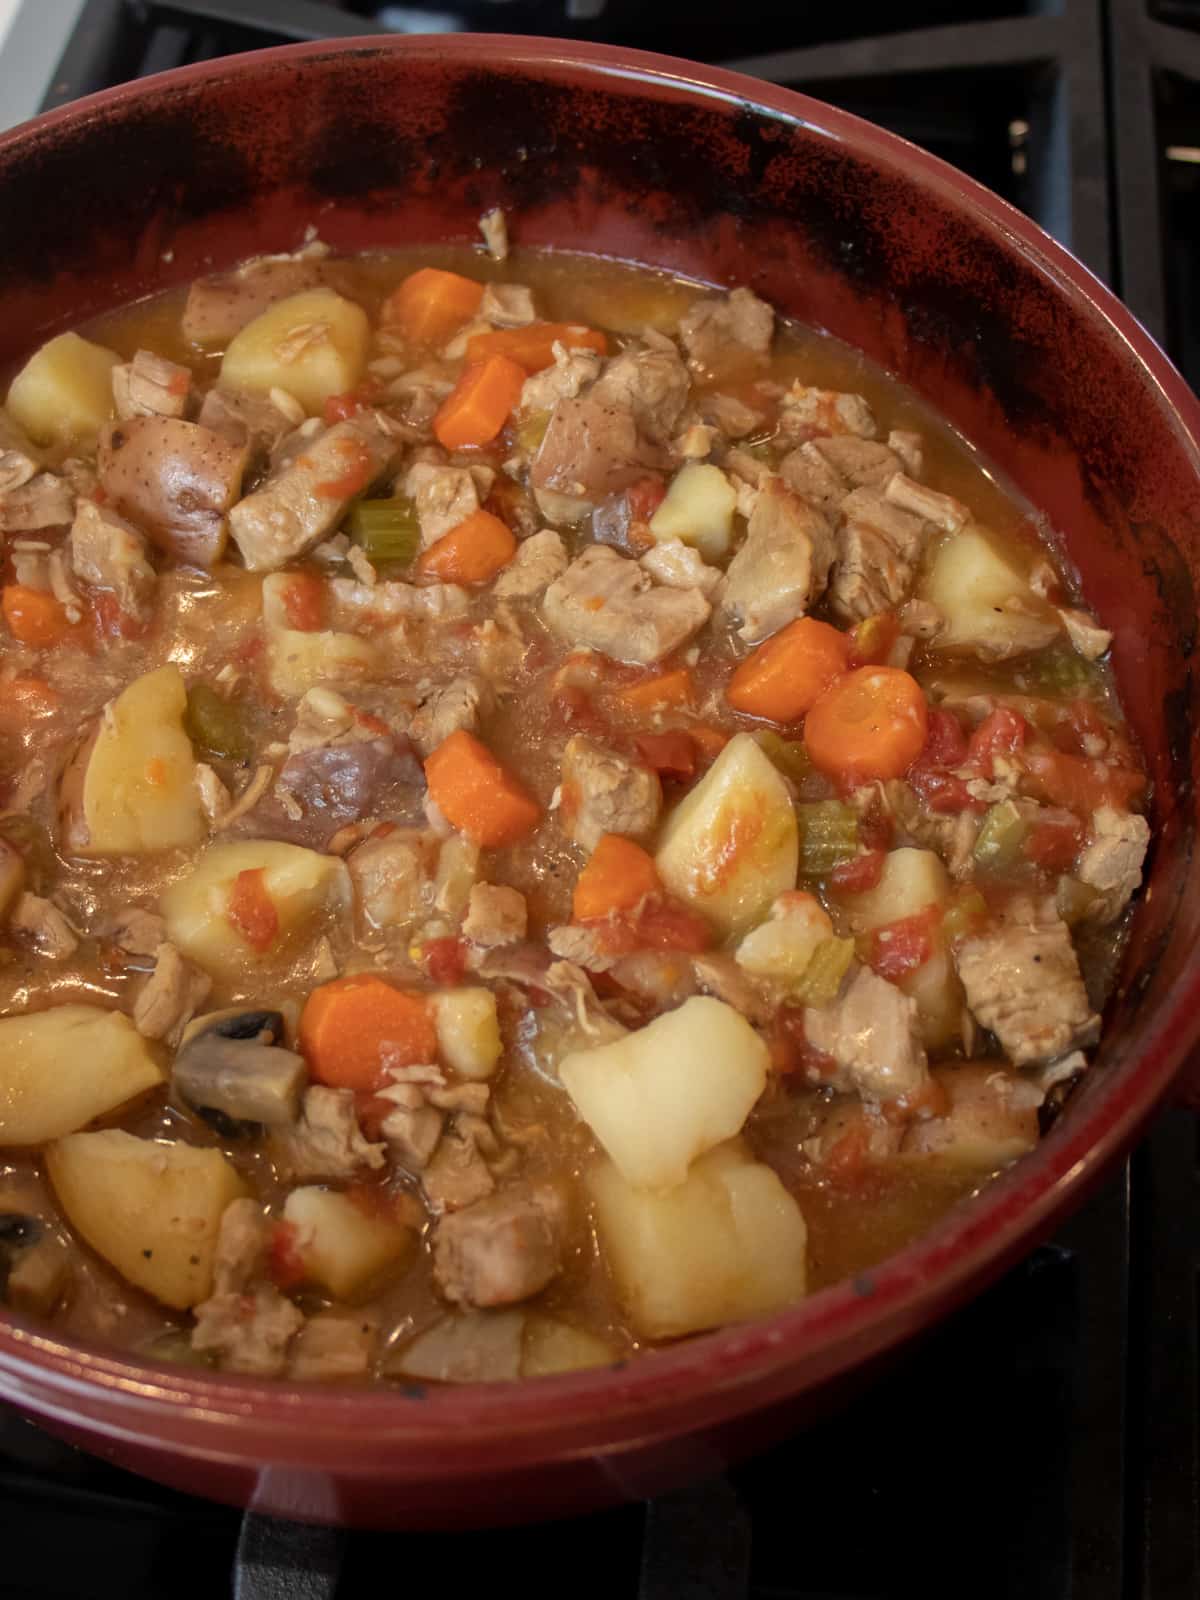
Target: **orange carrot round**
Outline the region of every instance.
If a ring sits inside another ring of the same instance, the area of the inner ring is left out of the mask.
[[[417,563],[418,572],[436,577],[443,582],[465,584],[485,581],[509,563],[516,552],[517,542],[511,530],[501,519],[485,509],[479,509],[439,539],[422,554]]]
[[[690,670],[685,667],[668,671],[633,683],[617,691],[616,699],[625,706],[637,711],[647,711],[662,706],[680,706],[688,704],[692,698],[694,686]]]
[[[649,895],[660,891],[662,886],[653,858],[634,841],[617,834],[605,834],[599,840],[590,858],[577,879],[573,896],[573,915],[576,921],[602,918],[615,911],[632,910]]]
[[[388,297],[381,310],[381,321],[384,326],[397,327],[415,343],[436,344],[444,342],[476,314],[483,292],[482,284],[458,274],[434,268],[423,268],[410,275]]]
[[[779,723],[793,722],[805,715],[834,680],[846,671],[851,646],[847,637],[832,626],[807,616],[792,622],[762,644],[737,667],[725,692],[728,703],[736,710]]]
[[[928,717],[925,695],[914,678],[903,670],[882,665],[859,668],[836,680],[814,704],[805,721],[804,742],[814,766],[825,775],[849,784],[875,779],[900,778],[925,747]]]
[[[527,375],[523,367],[504,355],[492,355],[478,363],[469,364],[462,373],[455,388],[442,404],[434,418],[433,429],[436,438],[443,447],[450,450],[490,443],[501,431],[518,401]]]
[[[465,730],[458,730],[441,743],[425,761],[425,774],[431,797],[452,825],[486,848],[515,843],[536,827],[541,817],[540,807],[519,781],[501,765],[483,743]]]
[[[313,1078],[326,1085],[370,1092],[386,1083],[388,1068],[435,1061],[438,1041],[427,1001],[422,995],[402,991],[370,973],[339,978],[314,990],[304,1005],[298,1030],[299,1044]]]
[[[467,342],[467,360],[472,363],[482,361],[493,355],[503,355],[518,363],[529,373],[534,373],[552,365],[554,360],[553,346],[556,342],[567,348],[588,348],[603,356],[608,353],[608,342],[604,333],[577,324],[533,323],[528,326],[472,335]]]
[[[52,594],[20,584],[11,584],[4,587],[0,604],[9,631],[18,642],[34,648],[51,648],[70,635],[72,626],[61,603]]]

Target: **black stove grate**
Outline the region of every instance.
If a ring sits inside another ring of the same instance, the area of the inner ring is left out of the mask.
[[[328,1600],[374,1592],[384,1571],[406,1584],[430,1574],[454,1595],[494,1586],[497,1573],[517,1574],[524,1600],[558,1600],[564,1587],[617,1600],[940,1600],[1181,1600],[1200,1594],[1200,1149],[1193,1115],[1169,1110],[1136,1154],[1056,1239],[934,1333],[838,1415],[730,1473],[654,1503],[533,1529],[450,1536],[337,1533],[247,1516],[148,1483],[54,1441],[10,1411],[0,1411],[0,1518],[6,1530],[0,1590],[7,1600],[209,1598],[232,1590],[239,1600]],[[1197,384],[1200,378],[1200,0],[990,0],[970,6],[936,0],[901,11],[883,0],[814,13],[772,3],[742,6],[736,29],[682,0],[438,1],[466,27],[606,39],[722,63],[817,94],[926,145],[1023,207],[1114,285]],[[371,31],[383,5],[329,6],[308,0],[89,0],[46,99],[49,106],[138,75],[261,45]]]

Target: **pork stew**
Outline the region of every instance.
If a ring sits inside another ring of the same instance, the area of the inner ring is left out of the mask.
[[[316,240],[50,340],[12,378],[0,424],[3,652],[0,662],[0,1286],[9,1305],[75,1336],[236,1373],[361,1383],[516,1379],[615,1361],[660,1342],[770,1312],[879,1259],[1029,1149],[1087,1066],[1149,838],[1146,784],[1104,665],[1110,637],[1080,603],[1039,522],[917,401],[834,341],[784,322],[748,288],[719,294],[644,271],[560,255],[507,257],[502,217],[489,218],[489,250],[335,258]]]

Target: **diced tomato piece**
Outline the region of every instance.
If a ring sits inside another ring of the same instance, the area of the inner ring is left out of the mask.
[[[942,912],[940,906],[930,906],[915,915],[901,919],[874,930],[868,942],[867,962],[876,973],[890,982],[895,982],[909,975],[929,960],[933,953],[935,934],[941,920]]]
[[[949,772],[916,767],[908,773],[908,781],[930,811],[941,814],[951,814],[970,809],[981,810],[985,809],[984,803],[974,798],[967,787],[966,781]]]
[[[315,483],[313,491],[320,498],[349,499],[366,487],[371,478],[373,467],[373,457],[366,444],[360,439],[348,437],[336,441],[336,447],[342,459],[336,477]]]
[[[661,477],[649,475],[638,480],[626,490],[627,502],[631,521],[649,522],[666,496],[666,486]]]
[[[394,1102],[376,1094],[372,1091],[357,1091],[355,1095],[355,1108],[360,1127],[364,1136],[368,1141],[377,1142],[382,1138],[381,1125],[388,1115],[397,1110]]]
[[[295,1224],[277,1219],[272,1228],[269,1248],[268,1273],[273,1283],[281,1290],[292,1288],[304,1280],[306,1274],[304,1264],[298,1248],[298,1231]]]
[[[324,622],[326,590],[324,582],[313,572],[301,570],[287,575],[288,579],[282,590],[282,602],[289,628],[299,631],[320,631]]]
[[[244,870],[236,876],[230,896],[227,913],[228,920],[249,945],[261,954],[269,949],[278,934],[279,922],[277,909],[266,888],[264,868]]]
[[[1082,842],[1082,826],[1077,819],[1071,817],[1058,820],[1041,820],[1031,828],[1022,845],[1024,856],[1036,865],[1050,872],[1066,871],[1072,866]]]
[[[881,849],[871,849],[833,868],[829,878],[830,885],[835,892],[853,894],[865,892],[876,887],[880,880],[887,851]]]
[[[452,986],[461,982],[466,970],[467,946],[460,940],[452,936],[427,940],[421,946],[420,954],[421,964],[430,980],[440,986]]]
[[[94,592],[91,602],[91,612],[94,630],[99,641],[114,638],[134,640],[144,637],[149,628],[149,621],[134,616],[122,609],[115,593],[105,590]]]
[[[697,745],[689,733],[681,729],[671,729],[660,733],[638,735],[635,740],[637,748],[645,762],[664,778],[687,779],[694,775],[698,761]]]
[[[1025,762],[1031,785],[1037,797],[1066,808],[1087,819],[1096,809],[1106,805],[1118,810],[1129,810],[1135,800],[1143,794],[1146,782],[1144,773],[1129,768],[1050,751],[1033,751],[1026,755]]]
[[[644,902],[637,915],[636,926],[643,947],[680,950],[698,953],[710,948],[713,942],[712,930],[704,917],[670,898],[659,900],[650,898]]]
[[[354,416],[380,394],[381,385],[369,377],[355,389],[326,397],[323,409],[323,420],[330,426]]]
[[[1018,713],[1009,707],[997,706],[976,729],[970,739],[965,764],[980,776],[989,780],[994,777],[994,761],[996,756],[1011,754],[1025,745],[1031,731],[1028,722]]]
[[[797,1076],[811,1082],[829,1081],[836,1069],[832,1058],[812,1045],[807,1039],[804,1006],[784,1002],[777,1010],[768,1028],[766,1037],[772,1068],[782,1076]]]
[[[963,764],[967,756],[968,746],[966,736],[959,720],[951,711],[938,707],[931,707],[928,713],[928,732],[925,746],[918,763],[921,767],[953,769]]]
[[[823,1168],[830,1181],[841,1187],[855,1187],[861,1183],[867,1172],[871,1151],[870,1131],[860,1113],[830,1146],[826,1153]]]

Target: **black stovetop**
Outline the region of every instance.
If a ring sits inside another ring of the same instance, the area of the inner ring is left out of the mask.
[[[653,1504],[537,1528],[466,1535],[343,1534],[267,1521],[160,1488],[55,1442],[10,1411],[0,1409],[0,1593],[4,1600],[239,1596],[239,1600],[340,1600],[434,1580],[448,1596],[519,1584],[522,1600],[603,1593],[610,1600],[941,1600],[1188,1600],[1200,1594],[1200,1143],[1191,1113],[1169,1109],[1135,1155],[1059,1236],[910,1352],[841,1413],[752,1462]],[[854,3],[811,13],[793,1],[720,8],[663,0],[428,0],[455,26],[609,40],[739,67],[845,106],[929,147],[1026,209],[1107,279],[1200,386],[1200,0],[1009,0]],[[379,27],[400,10],[367,0],[332,7],[315,0],[88,0],[45,103],[57,104],[117,81],[235,50]]]

